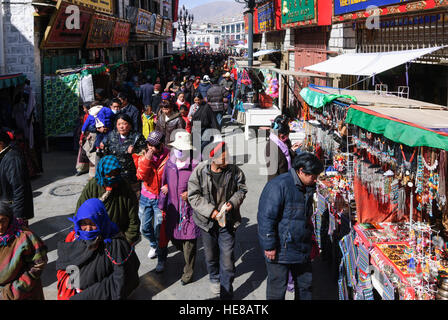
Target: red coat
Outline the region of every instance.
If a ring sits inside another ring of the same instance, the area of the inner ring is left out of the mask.
[[[164,149],[163,154],[157,164],[152,160],[147,160],[144,155],[138,158],[137,175],[137,179],[143,181],[145,189],[154,194],[158,195],[162,186],[162,178],[164,170],[165,164],[169,157],[169,149]]]
[[[69,300],[72,296],[76,294],[76,290],[74,289],[69,289],[67,285],[70,275],[65,272],[65,270],[57,270],[57,289],[58,291],[57,300]],[[65,242],[73,242],[75,239],[75,232],[73,229],[67,236],[65,240]]]

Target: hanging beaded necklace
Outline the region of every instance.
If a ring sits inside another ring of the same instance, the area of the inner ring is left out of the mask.
[[[403,147],[400,143],[400,147],[403,159],[403,163],[406,169],[410,169],[411,167],[411,165],[415,155],[416,149],[414,149],[413,153],[409,161],[406,160],[406,157],[403,150]]]

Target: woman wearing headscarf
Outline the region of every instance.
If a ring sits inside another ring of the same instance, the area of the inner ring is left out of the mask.
[[[136,194],[138,199],[141,187],[136,177],[136,169],[132,154],[135,153],[137,154],[146,148],[146,141],[142,134],[133,130],[132,120],[128,115],[121,113],[116,117],[116,128],[105,137],[100,146],[100,147],[105,155],[115,155],[119,161],[122,168],[121,173],[122,178],[129,183]]]
[[[93,198],[98,198],[103,202],[111,220],[118,226],[120,231],[124,233],[127,240],[132,244],[138,241],[140,236],[140,221],[138,215],[138,201],[136,195],[132,190],[128,182],[122,178],[121,172],[122,168],[117,158],[110,155],[104,157],[99,161],[96,172],[95,179],[91,179],[84,188],[78,200],[76,210],[87,200]]]
[[[24,223],[13,216],[13,212],[10,204],[6,201],[0,201],[0,208],[0,300],[44,300],[42,285],[40,278],[44,268],[48,262],[47,253],[47,248],[43,241],[27,227]]]
[[[158,207],[166,213],[166,218],[165,233],[167,236],[167,240],[171,240],[177,249],[183,252],[185,261],[181,283],[182,285],[186,285],[192,281],[196,256],[196,251],[197,239],[200,235],[200,230],[193,220],[193,210],[188,201],[188,181],[194,169],[199,163],[193,156],[193,150],[191,134],[184,132],[177,133],[174,142],[170,144],[173,148],[172,153],[166,164],[161,185],[163,185]],[[161,253],[158,257],[164,264],[167,256],[167,247],[161,245]]]
[[[58,296],[58,300],[117,300],[126,299],[139,284],[138,270],[140,263],[133,246],[128,243],[116,224],[111,220],[102,201],[98,199],[89,199],[80,206],[76,214],[71,220],[74,224],[74,229],[69,233],[64,242],[58,242],[58,258],[56,262]]]

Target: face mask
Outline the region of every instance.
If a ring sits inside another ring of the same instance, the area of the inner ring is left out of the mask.
[[[113,109],[110,110],[115,114],[117,114],[119,110]]]
[[[182,159],[183,155],[183,154],[182,150],[173,149],[174,156],[178,159]]]
[[[109,186],[109,187],[119,183],[120,179],[120,176],[117,176],[113,177],[106,177],[104,178],[104,182],[105,186]]]

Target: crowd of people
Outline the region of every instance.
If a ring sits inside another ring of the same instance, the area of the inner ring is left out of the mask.
[[[89,172],[89,179],[77,202],[72,229],[63,242],[58,244],[56,265],[58,300],[126,299],[139,284],[138,270],[141,263],[133,248],[141,241],[149,241],[148,259],[157,259],[156,273],[164,272],[167,261],[169,241],[183,254],[185,263],[180,281],[183,286],[193,282],[197,248],[197,239],[201,236],[212,293],[223,299],[232,299],[235,273],[235,232],[241,222],[240,208],[246,196],[247,190],[245,174],[237,165],[230,163],[227,143],[206,138],[206,129],[222,129],[224,114],[232,114],[235,83],[235,68],[227,63],[227,56],[218,53],[211,55],[200,54],[188,56],[187,67],[166,76],[167,81],[137,75],[133,86],[116,84],[109,97],[103,89],[96,89],[95,101],[83,104],[84,113],[77,165],[77,175]],[[300,152],[300,145],[290,145],[288,119],[282,116],[275,119],[266,151],[278,148],[278,170],[270,176],[261,196],[258,215],[259,235],[266,260],[268,275],[267,299],[283,299],[289,271],[292,275],[297,297],[309,298],[311,285],[310,260],[312,242],[309,222],[314,184],[323,167],[315,155]],[[0,132],[0,184],[3,197],[0,203],[0,263],[8,266],[0,270],[0,299],[43,299],[40,275],[48,260],[46,244],[28,228],[28,220],[33,217],[31,186],[25,174],[23,159],[10,147],[11,137],[5,132]],[[197,123],[201,126],[201,152],[197,157],[191,133]],[[203,158],[202,151],[209,145],[210,152]]]

